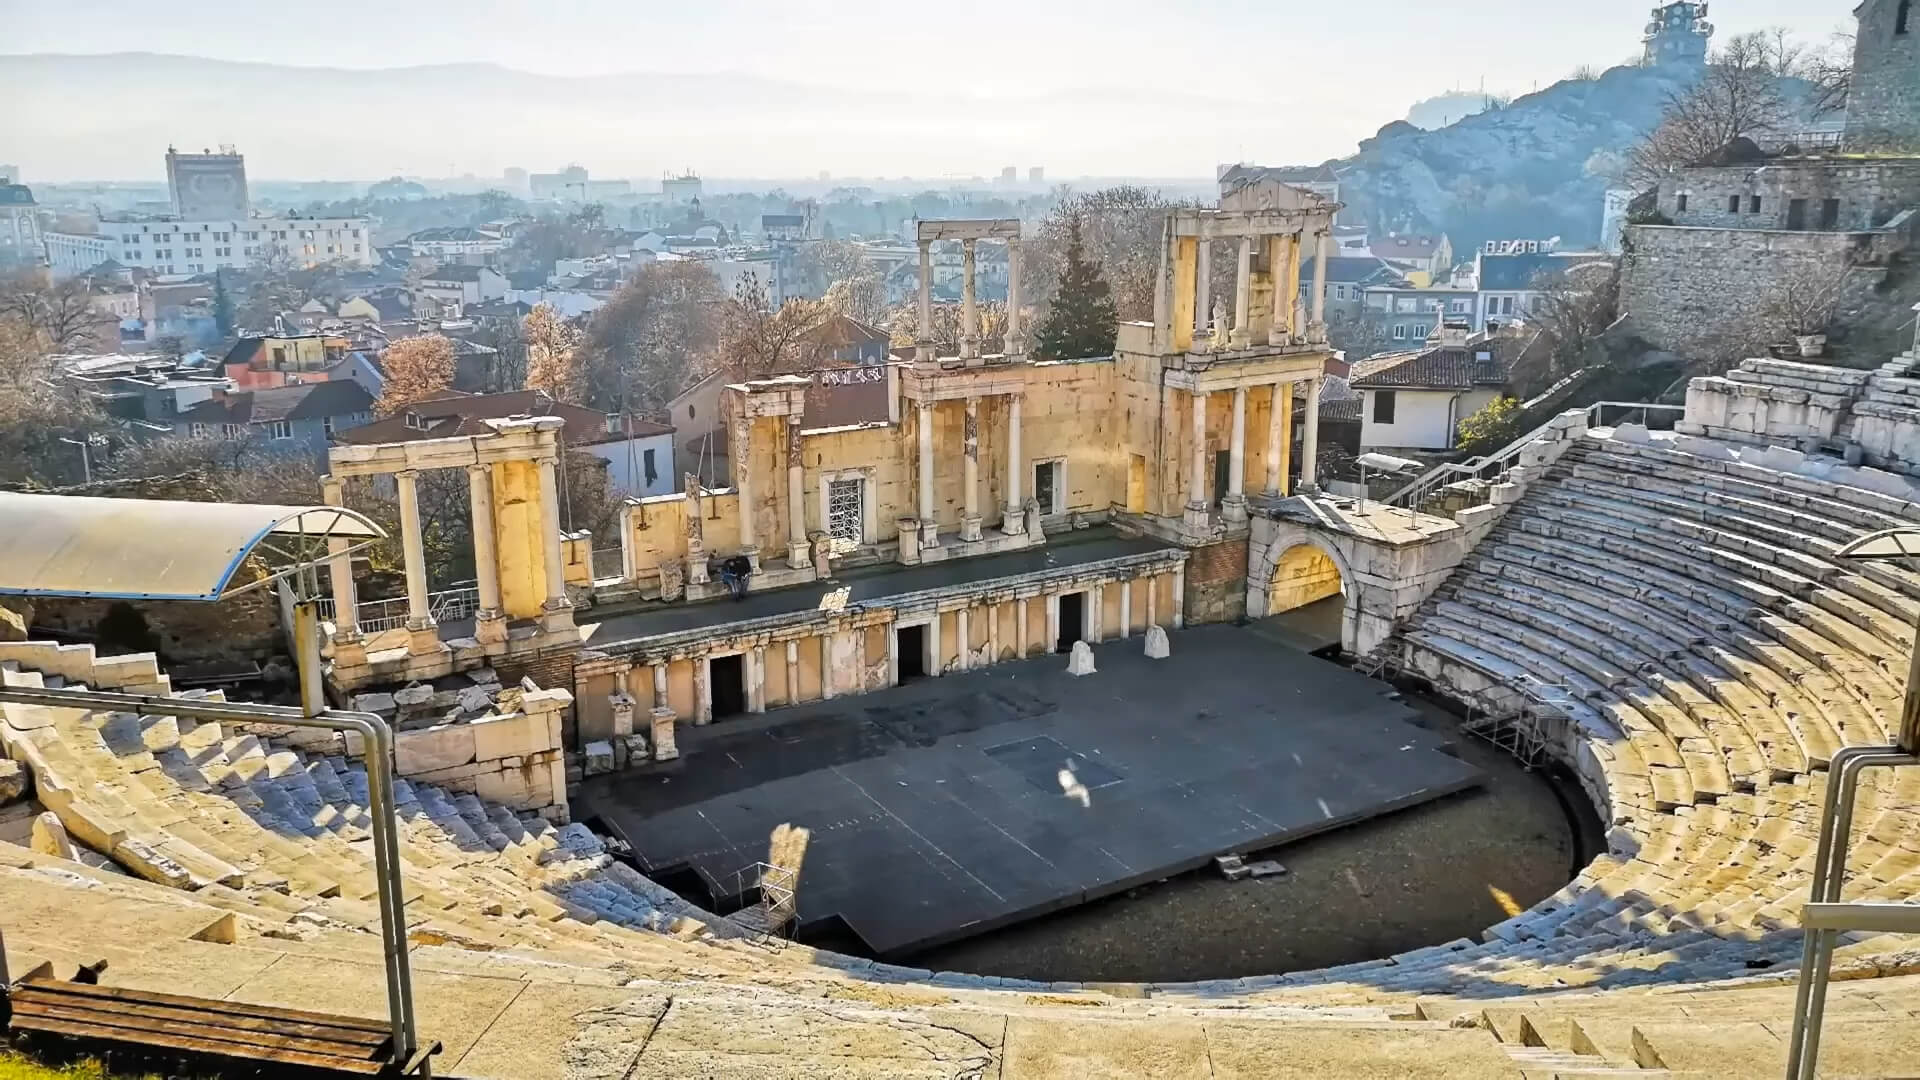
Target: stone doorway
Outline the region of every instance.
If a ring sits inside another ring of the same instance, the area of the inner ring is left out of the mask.
[[[895,628],[897,666],[897,683],[904,684],[927,676],[926,647],[926,626],[922,624]]]
[[[1083,639],[1086,596],[1084,592],[1063,593],[1059,598],[1058,633],[1055,652],[1069,653],[1074,643]]]
[[[711,658],[709,675],[712,700],[712,716],[716,720],[745,713],[747,707],[743,654],[735,654]]]

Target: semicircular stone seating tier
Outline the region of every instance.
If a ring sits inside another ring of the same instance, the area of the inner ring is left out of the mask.
[[[1153,1008],[1401,1006],[1399,1015],[1443,1019],[1456,1007],[1510,997],[1783,983],[1800,956],[1795,914],[1805,898],[1826,764],[1840,746],[1890,741],[1920,594],[1920,574],[1898,567],[1837,562],[1837,546],[1868,531],[1920,518],[1920,508],[1889,495],[1678,450],[1662,441],[1631,443],[1590,432],[1538,481],[1399,634],[1409,656],[1525,697],[1553,724],[1553,750],[1580,778],[1609,826],[1609,849],[1555,895],[1479,935],[1340,968],[1235,980],[1150,985],[1113,998],[1077,986],[906,969],[799,946],[757,942],[614,860],[583,825],[558,826],[426,784],[397,783],[411,941],[418,947],[453,948],[758,992],[774,986],[834,998],[1030,1002],[1040,993],[1098,997],[1106,1016]],[[378,934],[364,770],[359,763],[211,724],[142,715],[4,705],[6,753],[30,765],[40,797],[74,838],[151,882],[192,893],[194,901],[265,920],[284,941]],[[1907,899],[1920,892],[1920,769],[1874,774],[1857,813],[1848,898]],[[97,658],[90,646],[0,644],[0,681],[172,693],[150,656]],[[1842,975],[1905,975],[1893,936],[1848,936],[1835,961]]]

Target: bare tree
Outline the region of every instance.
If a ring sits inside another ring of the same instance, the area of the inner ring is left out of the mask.
[[[663,415],[668,402],[710,364],[709,357],[718,343],[720,318],[727,300],[713,274],[697,261],[650,264],[624,285],[590,319],[579,347],[585,380],[585,404],[608,411],[630,411],[645,415]]]
[[[1037,307],[1049,306],[1064,263],[1070,223],[1077,218],[1081,225],[1081,239],[1086,255],[1109,283],[1120,320],[1151,319],[1164,215],[1180,206],[1192,204],[1169,200],[1157,190],[1135,186],[1119,186],[1076,195],[1072,194],[1061,200],[1042,223],[1037,236],[1024,246],[1023,284],[1031,283],[1031,296]]]
[[[948,355],[957,354],[962,334],[962,306],[956,303],[938,303],[930,306],[932,338],[937,353]],[[893,307],[883,318],[884,326],[889,331],[891,344],[900,347],[916,345],[919,328],[917,302],[910,301]],[[1006,324],[1006,305],[992,301],[979,303],[980,337],[983,342],[996,342],[1003,338]]]
[[[76,277],[56,282],[45,270],[21,270],[0,280],[0,316],[14,319],[40,337],[52,352],[71,352],[106,346],[111,343],[103,340],[103,326],[110,321],[93,307],[90,286],[86,278]]]
[[[1696,84],[1669,97],[1658,127],[1631,153],[1627,177],[1639,187],[1651,187],[1674,170],[1706,160],[1737,138],[1753,138],[1778,131],[1790,114],[1781,89],[1782,61],[1797,60],[1784,52],[1785,47],[1764,31],[1735,36],[1714,56]]]
[[[1806,267],[1783,277],[1765,303],[1764,320],[1768,328],[1775,336],[1803,337],[1826,334],[1838,314],[1849,281],[1854,277],[1856,269],[1850,262]]]
[[[807,369],[819,359],[820,351],[812,336],[831,313],[822,301],[789,299],[776,310],[770,310],[765,291],[754,277],[744,280],[725,310],[719,351],[716,358],[719,368],[735,379],[755,379]]]
[[[404,338],[391,344],[382,357],[387,376],[382,394],[375,404],[375,414],[386,416],[446,389],[451,384],[456,368],[454,349],[449,338],[436,334]]]
[[[584,381],[578,350],[580,332],[557,313],[551,305],[541,302],[522,321],[522,333],[528,357],[526,388],[541,390],[554,400],[575,404],[580,403]]]
[[[88,399],[58,379],[46,336],[13,314],[0,314],[0,481],[46,487],[79,482],[83,473],[78,449],[60,439],[86,440],[112,431],[109,422]]]
[[[1808,51],[1801,63],[1797,74],[1811,83],[1810,106],[1815,115],[1829,115],[1844,111],[1851,85],[1852,67],[1856,39],[1853,33],[1841,31],[1833,34],[1825,47]]]
[[[1540,296],[1528,319],[1539,327],[1549,343],[1548,370],[1526,374],[1524,390],[1530,395],[1586,365],[1591,348],[1619,316],[1620,264],[1604,260],[1575,266],[1561,272],[1543,273],[1532,284]]]

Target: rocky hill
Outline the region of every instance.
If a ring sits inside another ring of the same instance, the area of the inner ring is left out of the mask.
[[[1332,163],[1342,176],[1343,219],[1381,230],[1419,231],[1444,230],[1452,237],[1456,251],[1469,251],[1486,239],[1560,236],[1567,247],[1593,245],[1599,241],[1604,193],[1625,152],[1656,125],[1668,95],[1685,87],[1693,74],[1687,68],[1619,68],[1590,80],[1568,80],[1432,132],[1398,120],[1362,142],[1358,155]]]

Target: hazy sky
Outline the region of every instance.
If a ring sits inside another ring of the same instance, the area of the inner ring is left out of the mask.
[[[879,144],[858,145],[823,116],[830,138],[776,140],[759,147],[727,146],[714,130],[675,146],[710,174],[810,175],[816,172],[936,175],[990,173],[1003,163],[1046,164],[1055,175],[1082,172],[1204,176],[1216,160],[1314,161],[1345,153],[1416,100],[1457,87],[1523,93],[1558,80],[1580,65],[1611,66],[1636,53],[1651,0],[1337,0],[1159,0],[984,0],[930,5],[884,0],[753,2],[746,0],[546,0],[540,4],[499,0],[286,0],[270,5],[238,0],[0,0],[6,54],[152,52],[319,66],[370,68],[481,61],[549,75],[602,75],[627,72],[740,73],[861,93],[908,94],[926,101],[905,132],[874,132]],[[1778,24],[1816,40],[1849,23],[1854,0],[1724,0],[1713,9],[1720,36]],[[479,147],[435,147],[430,161],[335,161],[325,174],[337,178],[382,176],[395,170],[495,172],[503,160],[545,169],[553,147]],[[119,160],[63,151],[0,115],[0,161],[18,161],[29,177],[63,178]],[[600,175],[640,174],[652,159],[595,149],[607,136],[596,124],[571,132],[565,115],[544,120],[568,154]],[[1144,104],[1138,126],[1081,123],[1081,108],[1123,90],[1128,98],[1194,98],[1189,110]],[[192,117],[178,117],[179,131],[127,132],[157,145],[141,157],[154,161],[166,141],[257,143],[266,133],[193,131]],[[297,120],[316,136],[325,130],[309,115]],[[282,169],[253,167],[255,175],[289,175]]]

